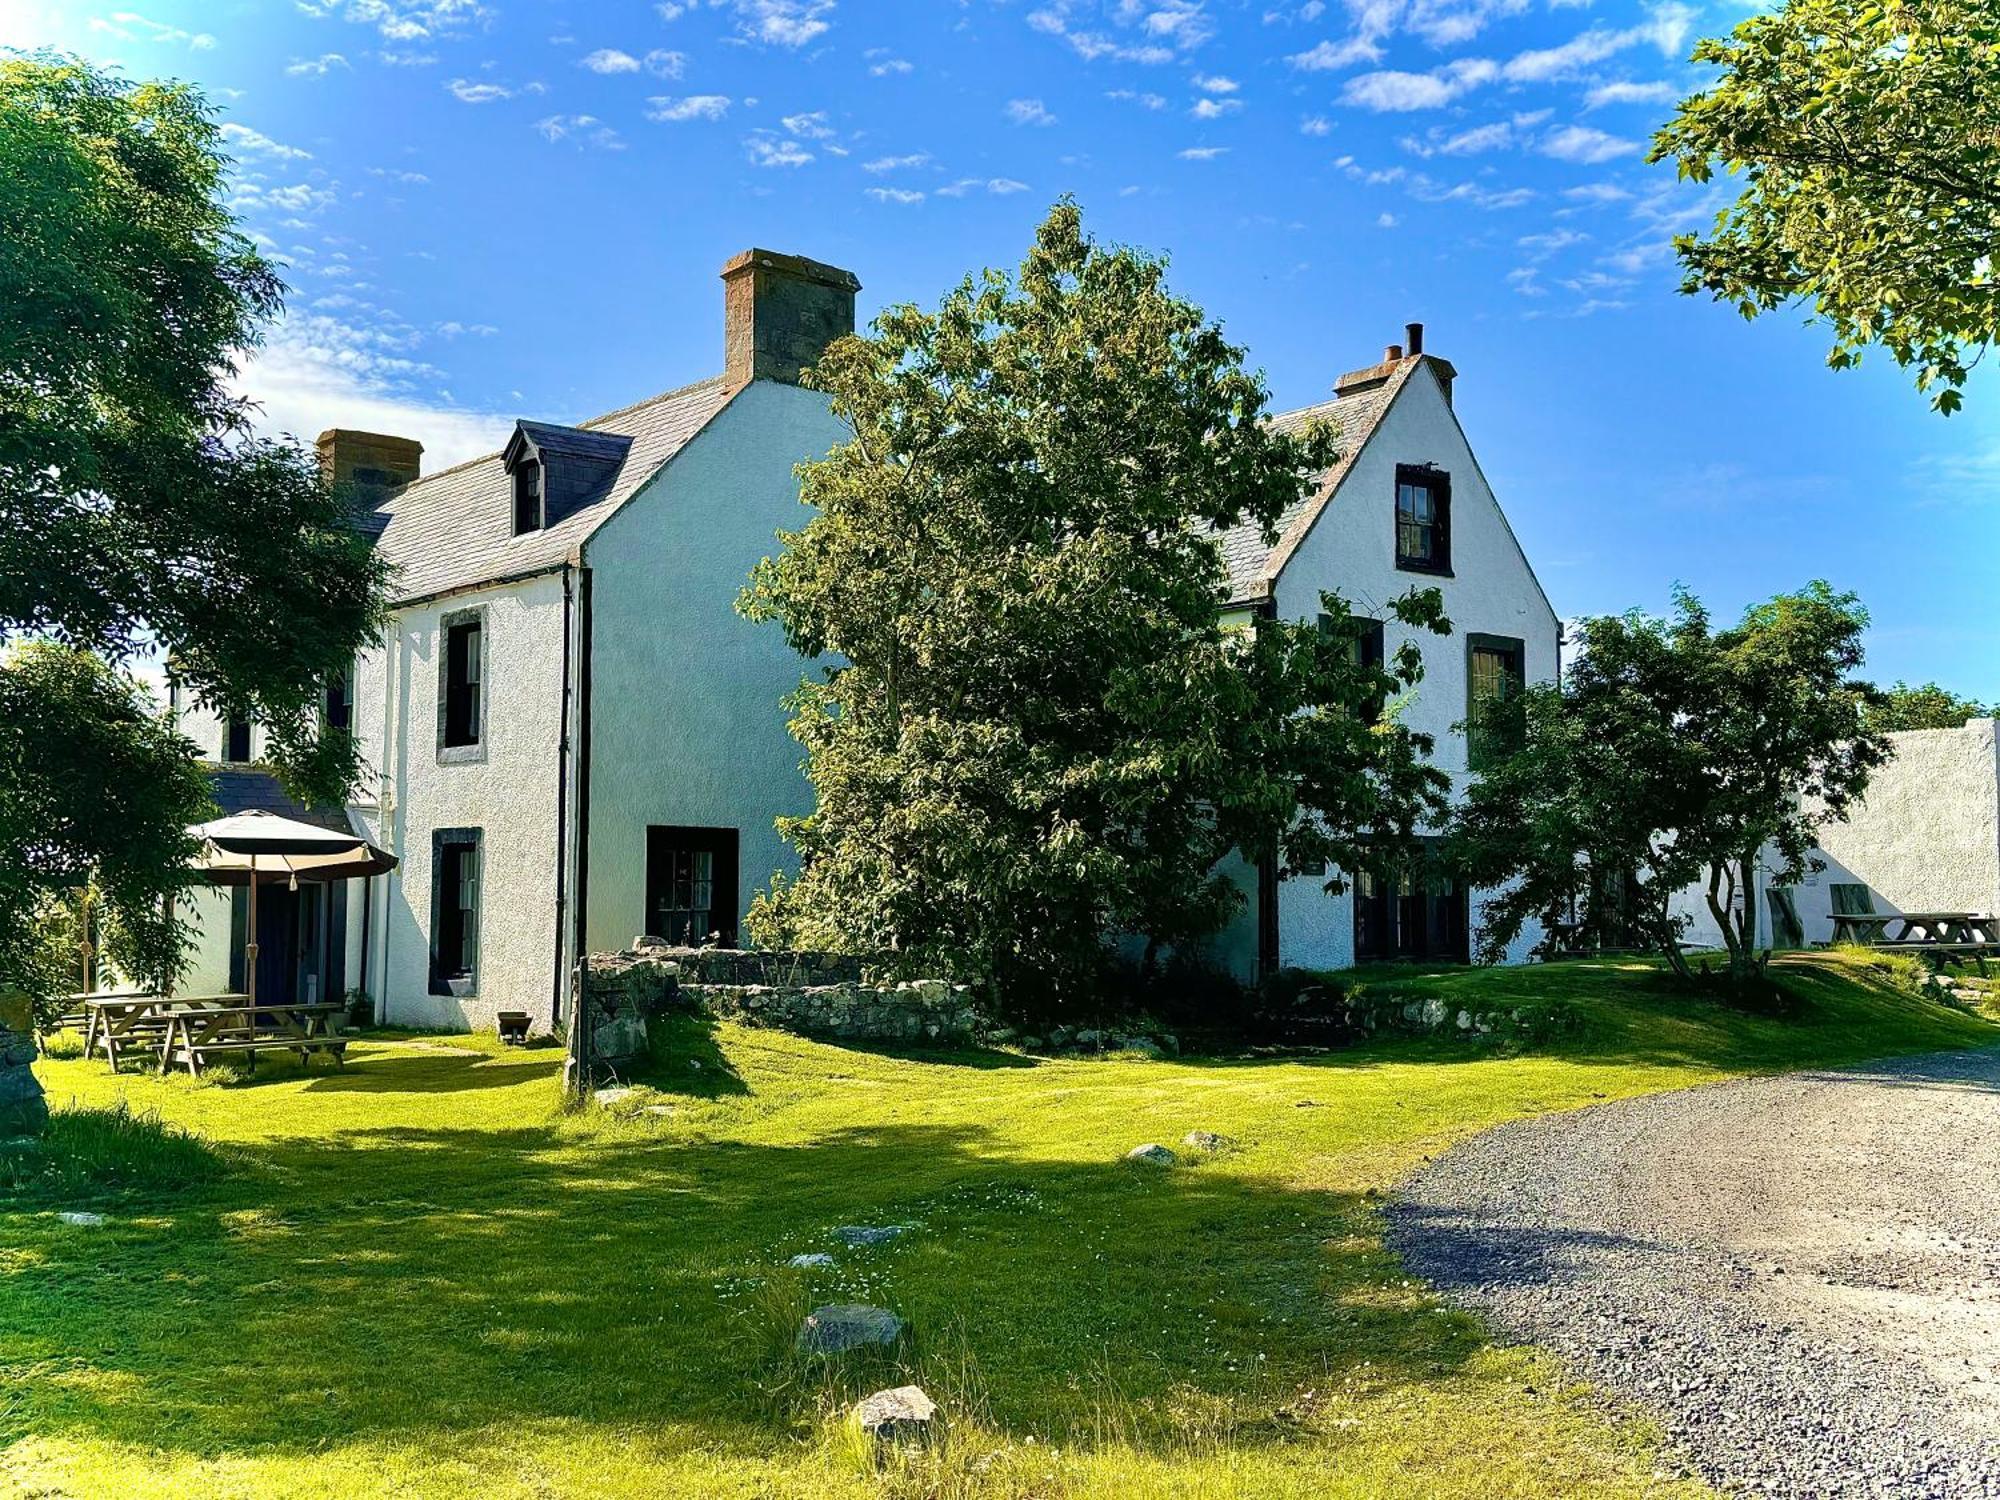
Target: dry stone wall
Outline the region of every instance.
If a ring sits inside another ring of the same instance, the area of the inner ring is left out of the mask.
[[[838,955],[685,948],[649,944],[642,940],[630,950],[589,956],[581,970],[576,1012],[588,1028],[593,1061],[615,1064],[645,1053],[649,1018],[679,1010],[821,1038],[961,1046],[977,1044],[992,1028],[967,987],[934,980],[872,982],[863,978],[859,961]]]

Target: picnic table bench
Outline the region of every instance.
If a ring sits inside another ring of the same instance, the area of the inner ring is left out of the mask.
[[[157,1055],[160,1041],[166,1030],[168,1013],[176,1008],[201,1008],[247,999],[239,994],[229,993],[176,999],[150,994],[94,995],[80,998],[85,1028],[85,1056],[102,1053],[116,1072],[129,1048],[139,1047],[145,1055]]]
[[[252,1072],[257,1054],[268,1051],[297,1051],[303,1061],[315,1054],[331,1054],[341,1066],[348,1041],[336,1029],[335,1018],[347,1009],[341,1002],[250,1004],[246,1002],[171,1008],[157,1053],[164,1071],[184,1062],[191,1075],[198,1075],[209,1062],[219,1056],[242,1056]]]
[[[2000,948],[2000,918],[1973,912],[1905,912],[1901,913],[1832,913],[1833,942],[1850,941],[1872,946],[1921,948],[1930,947],[1979,947]],[[1900,924],[1894,939],[1888,936],[1890,926]]]

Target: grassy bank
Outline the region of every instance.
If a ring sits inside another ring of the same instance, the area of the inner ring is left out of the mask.
[[[278,1067],[240,1084],[122,1076],[76,1059],[41,1066],[53,1103],[81,1111],[128,1105],[199,1136],[218,1168],[182,1169],[169,1186],[53,1170],[0,1190],[0,1477],[26,1493],[76,1495],[1314,1495],[1656,1495],[1700,1492],[1660,1474],[1644,1425],[1607,1417],[1542,1355],[1499,1348],[1404,1278],[1380,1244],[1377,1202],[1401,1174],[1454,1139],[1504,1119],[1745,1072],[2000,1040],[2000,1028],[1926,1002],[1851,960],[1822,956],[1781,965],[1793,1012],[1751,1016],[1671,994],[1644,965],[1583,964],[1389,979],[1416,994],[1484,984],[1575,1007],[1576,1026],[1537,1050],[1507,1057],[1463,1042],[1388,1043],[1313,1059],[1039,1060],[1004,1054],[926,1060],[737,1029],[688,1028],[667,1071],[619,1117],[556,1111],[559,1054],[454,1038],[364,1041],[342,1075]],[[877,1468],[839,1420],[854,1395],[911,1378],[926,1386],[954,1420],[936,1449]],[[809,1306],[874,1301],[910,1318],[915,1335],[901,1355],[822,1370],[789,1354],[790,1335]],[[1199,1129],[1231,1136],[1234,1148],[1170,1172],[1127,1167],[1126,1149]],[[838,1224],[911,1224],[892,1245],[849,1251],[828,1238]],[[833,1270],[792,1270],[785,1261],[809,1249],[833,1252]],[[58,1209],[105,1212],[102,1228],[64,1226]]]

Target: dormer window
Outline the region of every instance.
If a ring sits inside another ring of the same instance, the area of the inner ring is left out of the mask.
[[[513,535],[519,537],[556,527],[578,512],[609,497],[633,440],[631,436],[522,420],[501,456],[511,493]]]
[[[538,458],[525,456],[517,463],[513,474],[514,496],[514,534],[519,535],[545,526],[543,467]]]

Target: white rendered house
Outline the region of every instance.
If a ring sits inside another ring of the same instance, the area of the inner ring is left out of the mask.
[[[794,859],[773,820],[809,809],[811,796],[781,703],[805,670],[776,627],[750,625],[734,611],[739,592],[780,531],[803,523],[795,466],[840,444],[847,432],[797,376],[853,324],[856,278],[820,262],[750,250],[725,266],[725,372],[575,427],[521,420],[503,451],[425,476],[416,442],[343,429],[318,440],[328,475],[375,495],[370,522],[395,573],[390,626],[328,703],[356,732],[370,773],[345,812],[355,829],[399,858],[393,873],[269,903],[259,943],[275,973],[326,998],[360,988],[389,1024],[484,1029],[499,1011],[527,1011],[538,1029],[561,1023],[575,955],[624,946],[640,932],[680,941],[736,941],[752,895]],[[1437,738],[1441,764],[1462,776],[1468,695],[1556,674],[1557,622],[1471,454],[1451,407],[1452,366],[1413,347],[1339,381],[1335,401],[1278,420],[1333,419],[1342,429],[1346,457],[1285,520],[1275,549],[1247,527],[1224,536],[1231,615],[1314,617],[1327,587],[1367,617],[1412,585],[1440,586],[1458,633],[1424,641],[1428,676],[1405,715]],[[1244,864],[1247,912],[1219,942],[1217,957],[1246,979],[1281,965],[1336,966],[1372,957],[1464,958],[1478,896],[1455,888],[1325,892],[1317,879],[1279,880]],[[283,800],[254,767],[256,731],[179,704],[183,729],[218,761],[218,789],[270,806]],[[203,953],[188,990],[233,988],[230,897],[202,897]],[[1398,627],[1390,620],[1363,649],[1394,649]]]
[[[1446,638],[1417,633],[1426,676],[1399,711],[1409,727],[1435,736],[1435,761],[1462,788],[1470,770],[1464,724],[1476,700],[1559,675],[1559,622],[1474,455],[1453,408],[1454,366],[1423,350],[1423,325],[1409,324],[1404,345],[1390,345],[1380,363],[1341,376],[1333,401],[1274,418],[1289,427],[1330,420],[1339,430],[1342,458],[1311,493],[1281,519],[1278,544],[1268,547],[1254,526],[1237,527],[1223,537],[1232,613],[1253,626],[1258,616],[1310,621],[1320,613],[1322,591],[1338,593],[1362,620],[1373,622],[1359,648],[1378,661],[1407,635],[1387,606],[1414,586],[1439,588],[1454,632]],[[1326,892],[1324,877],[1278,878],[1275,866],[1242,863],[1237,874],[1249,898],[1242,915],[1216,946],[1215,958],[1244,979],[1285,967],[1336,968],[1378,959],[1465,961],[1480,929],[1481,893],[1449,880],[1406,879],[1398,889],[1359,875],[1338,895]],[[1524,961],[1541,935],[1532,923],[1509,950],[1510,961]]]

